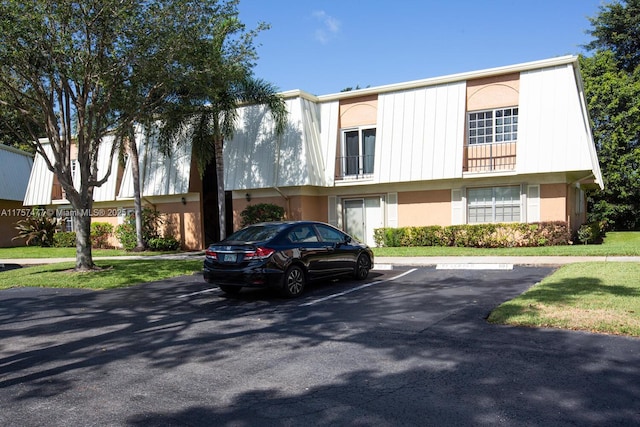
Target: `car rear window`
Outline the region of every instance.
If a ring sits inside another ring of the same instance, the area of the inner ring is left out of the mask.
[[[250,226],[240,230],[227,237],[226,241],[247,242],[265,241],[272,238],[281,230],[282,226],[280,225],[257,225],[255,226]]]

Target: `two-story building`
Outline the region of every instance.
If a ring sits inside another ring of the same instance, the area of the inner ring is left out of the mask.
[[[261,106],[243,107],[235,138],[225,144],[225,188],[233,193],[234,219],[248,203],[269,202],[284,206],[289,217],[327,221],[373,245],[373,229],[381,227],[463,224],[467,223],[565,221],[575,230],[586,218],[585,187],[602,184],[602,178],[590,128],[577,57],[569,56],[510,66],[316,97],[301,91],[284,92],[290,117],[288,130],[282,138],[276,138],[268,115]]]
[[[577,56],[567,56],[534,62],[320,96],[296,90],[282,93],[290,116],[285,134],[275,136],[272,118],[263,105],[241,106],[235,136],[224,144],[224,184],[234,229],[240,227],[240,212],[249,204],[265,202],[284,206],[287,218],[327,221],[373,245],[373,229],[384,227],[500,222],[567,221],[574,230],[586,220],[584,188],[603,185],[587,112]],[[187,249],[200,249],[211,241],[203,236],[212,212],[211,186],[206,174],[204,183],[196,169],[187,143],[169,157],[162,155],[154,146],[153,139],[138,133],[144,202],[167,214],[173,232]],[[129,158],[125,166],[116,168],[108,183],[96,193],[96,207],[120,212],[133,206]],[[54,178],[37,156],[24,205],[63,206],[67,203]],[[103,144],[106,157],[109,144]],[[123,217],[108,219],[115,223]]]

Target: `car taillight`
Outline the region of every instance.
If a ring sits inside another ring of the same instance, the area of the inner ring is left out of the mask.
[[[267,258],[272,254],[276,251],[275,250],[270,248],[259,247],[254,251],[245,253],[245,255],[244,259],[247,260],[259,260]]]
[[[205,256],[211,259],[217,259],[217,253],[208,249],[205,252]]]

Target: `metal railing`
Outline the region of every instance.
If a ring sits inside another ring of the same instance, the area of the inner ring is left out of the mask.
[[[362,156],[340,156],[336,157],[335,179],[339,180],[360,179],[372,177],[374,170],[374,155],[364,155]]]
[[[488,172],[506,170],[514,170],[516,165],[516,142],[501,142],[496,143],[465,145],[464,150],[464,161],[463,170],[466,172]]]

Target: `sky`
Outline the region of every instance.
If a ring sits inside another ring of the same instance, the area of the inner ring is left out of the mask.
[[[271,28],[259,34],[255,41],[259,58],[254,69],[255,76],[271,82],[281,91],[299,89],[315,95],[333,94],[349,87],[371,87],[481,70],[562,56],[588,53],[581,47],[592,39],[586,32],[592,27],[588,17],[595,17],[606,0],[294,0],[239,0],[240,20],[251,30],[261,21],[270,24]]]

